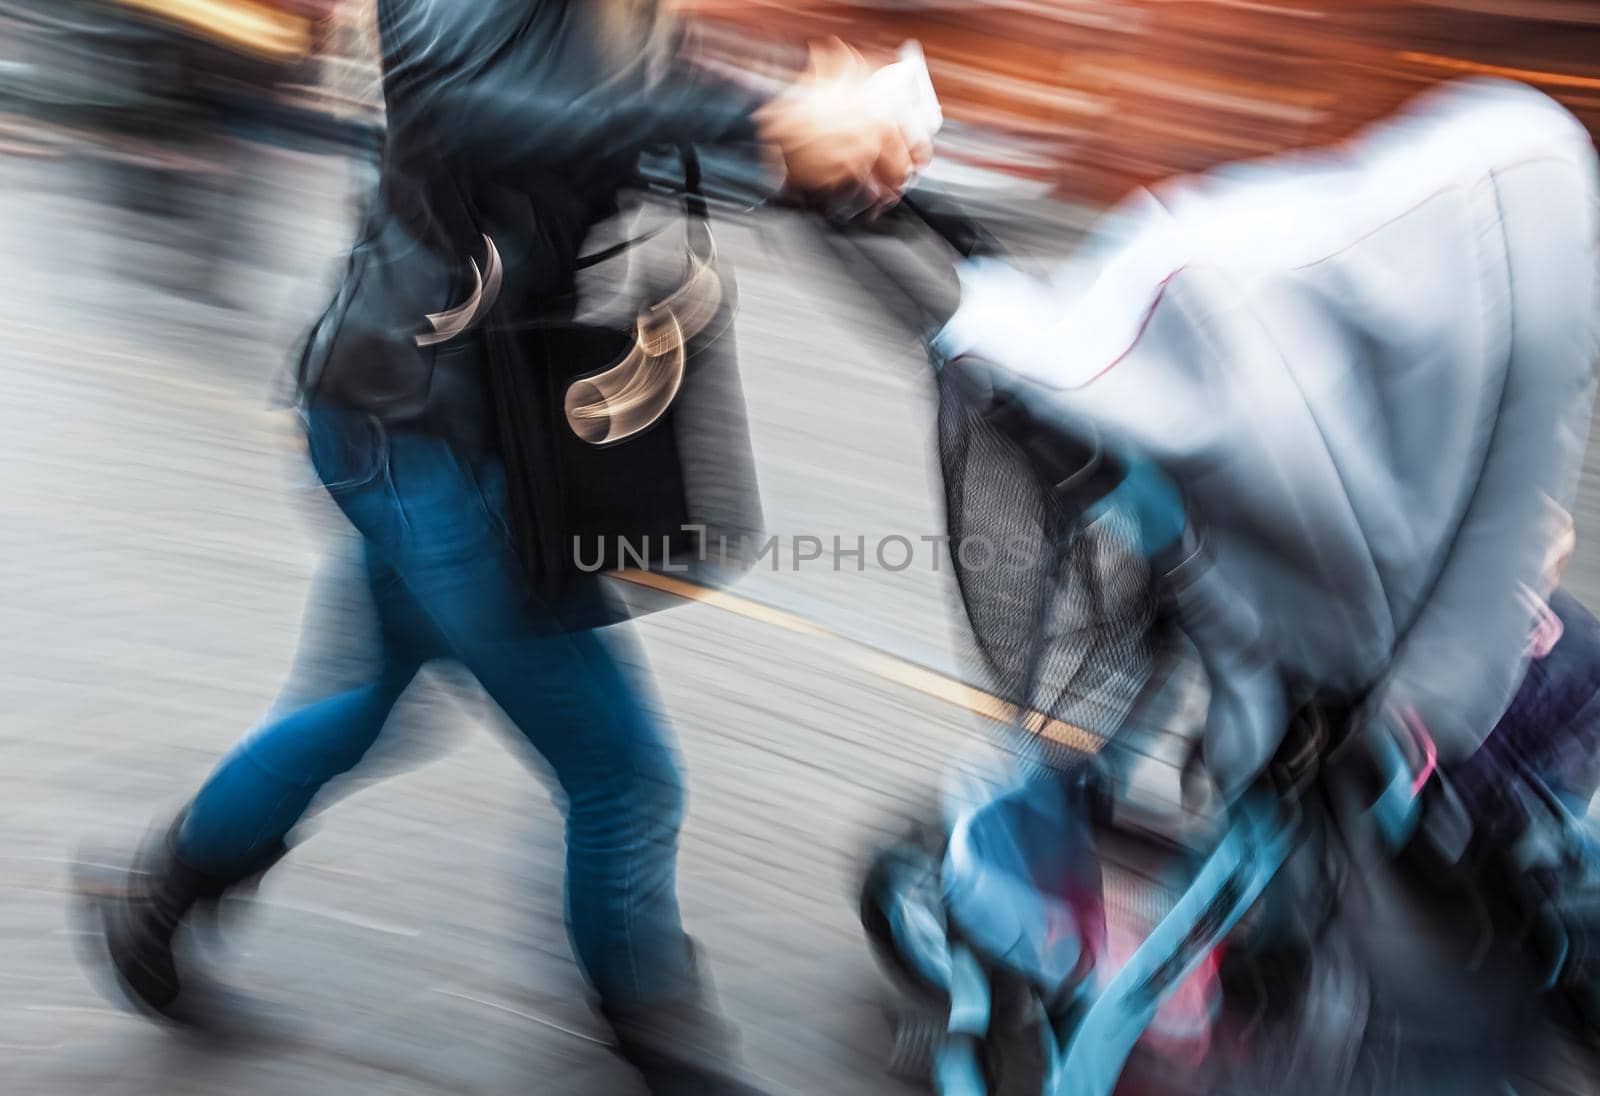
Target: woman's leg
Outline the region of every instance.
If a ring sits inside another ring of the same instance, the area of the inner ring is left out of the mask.
[[[370,584],[364,541],[354,529],[340,530],[335,543],[331,544],[307,593],[294,660],[287,679],[262,722],[270,722],[310,704],[375,680],[381,671],[382,629]]]
[[[297,655],[297,674],[323,676],[319,688],[291,708],[281,698],[266,722],[244,738],[219,764],[190,805],[175,839],[174,853],[191,867],[221,879],[238,879],[255,873],[276,857],[285,837],[329,781],[355,767],[380,735],[392,709],[435,645],[402,583],[370,546],[362,567],[345,558],[332,559],[318,579],[315,593],[337,612],[354,606],[369,611],[363,643],[368,647],[360,675],[326,673]],[[318,629],[327,625],[314,604],[308,611],[302,632],[301,647],[321,642]],[[284,695],[293,696],[296,687],[291,683]]]
[[[464,462],[439,444],[409,438],[394,448],[393,475],[410,530],[389,561],[451,654],[469,668],[535,750],[548,762],[566,795],[569,928],[581,966],[598,992],[623,1055],[639,1069],[652,1093],[718,1096],[756,1092],[735,1079],[737,1056],[732,1028],[721,1019],[681,924],[676,896],[676,852],[685,799],[675,743],[653,708],[645,675],[624,650],[625,630],[566,632],[532,599],[504,531],[504,472],[495,461]]]
[[[678,753],[669,729],[650,704],[641,669],[623,666],[617,654],[619,635],[592,633],[533,638],[511,645],[484,643],[468,632],[456,632],[458,654],[533,747],[550,765],[566,795],[568,925],[578,960],[604,1002],[614,1008],[693,996],[697,974],[692,951],[682,928],[676,894],[676,858],[685,800]]]
[[[216,900],[233,887],[269,868],[283,851],[283,839],[327,781],[356,764],[381,731],[389,712],[420,664],[423,649],[408,631],[388,624],[405,622],[394,593],[386,594],[381,665],[373,680],[277,717],[249,736],[225,759],[199,793],[178,826],[149,843],[127,873],[82,872],[78,889],[101,933],[108,957],[126,992],[144,1007],[172,1015],[180,995],[180,970],[174,950],[175,936],[196,904]]]
[[[244,878],[266,866],[282,847],[283,840],[327,783],[355,766],[378,738],[392,709],[422,663],[402,651],[386,659],[376,680],[288,712],[251,733],[223,760],[195,797],[175,838],[175,854],[194,868],[222,879]]]
[[[568,889],[572,940],[585,971],[606,1002],[620,1004],[677,997],[692,983],[693,961],[679,922],[675,891],[675,856],[684,798],[675,744],[651,705],[641,673],[625,671],[616,651],[622,633],[567,632],[532,600],[502,524],[503,472],[495,461],[464,462],[442,442],[414,436],[395,440],[392,473],[408,532],[381,549],[444,651],[465,665],[553,771],[567,799]]]

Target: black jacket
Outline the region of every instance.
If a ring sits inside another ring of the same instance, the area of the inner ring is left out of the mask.
[[[474,338],[463,336],[434,346],[418,346],[417,336],[432,331],[427,317],[462,303],[473,292],[473,261],[485,263],[484,234],[492,238],[504,269],[496,310],[501,317],[549,313],[572,289],[575,257],[589,227],[616,210],[617,192],[633,178],[640,153],[654,146],[753,141],[756,95],[682,68],[648,80],[642,72],[620,76],[603,73],[594,4],[581,0],[377,0],[388,130],[380,181],[364,230],[352,252],[342,287],[307,339],[298,370],[303,393],[368,412],[381,420],[441,432],[465,442],[487,441],[486,395]]]
[[[1475,821],[1487,828],[1486,835],[1498,841],[1515,841],[1530,820],[1524,797],[1525,776],[1531,775],[1571,802],[1589,801],[1600,788],[1600,623],[1578,600],[1564,590],[1557,590],[1548,602],[1563,628],[1559,639],[1544,657],[1532,660],[1509,708],[1476,753],[1452,773],[1456,786]]]

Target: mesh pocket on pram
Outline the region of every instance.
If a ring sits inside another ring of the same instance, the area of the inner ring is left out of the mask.
[[[951,556],[977,670],[989,691],[1020,710],[1008,733],[1012,745],[1054,768],[1072,768],[1096,750],[1126,722],[1154,670],[1155,601],[1148,564],[1138,551],[1134,518],[1111,505],[1084,511],[1057,491],[1026,448],[997,423],[1016,421],[995,415],[980,386],[971,385],[956,365],[938,372],[938,452],[944,484]]]

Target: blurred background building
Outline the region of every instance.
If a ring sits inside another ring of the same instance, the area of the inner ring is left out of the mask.
[[[894,46],[908,37],[922,42],[952,126],[943,151],[951,160],[1030,183],[1039,192],[1100,205],[1137,184],[1231,160],[1335,140],[1432,83],[1469,74],[1500,75],[1531,83],[1558,98],[1593,127],[1600,126],[1600,0],[875,0],[676,0],[697,22],[708,58],[745,59],[756,42],[781,63],[799,64],[805,40],[835,34],[865,48]],[[379,115],[372,0],[0,0],[0,117],[14,136],[20,115],[110,125],[126,135],[151,133],[137,116],[178,96],[247,98],[251,116],[302,133],[359,138]]]
[[[120,144],[151,153],[193,137],[207,127],[243,137],[311,137],[360,138],[377,118],[379,96],[372,0],[0,0],[0,124],[17,141],[31,128],[37,141],[68,132],[81,139],[95,132],[119,134]]]
[[[789,44],[833,33],[861,45],[891,46],[908,37],[923,42],[938,92],[954,125],[946,152],[988,169],[1031,179],[1053,194],[1098,204],[1113,199],[1133,185],[1231,160],[1338,139],[1431,84],[1468,74],[1500,75],[1528,82],[1561,100],[1592,127],[1600,125],[1600,3],[1584,0],[927,0],[851,3],[812,0],[682,0],[709,27],[712,45],[734,55],[741,39],[752,37]]]

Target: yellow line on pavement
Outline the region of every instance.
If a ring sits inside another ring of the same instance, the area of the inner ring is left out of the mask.
[[[610,572],[610,577],[685,599],[709,605],[754,620],[800,634],[828,638],[842,638],[832,631],[794,614],[743,598],[724,591],[655,572],[636,570]]]
[[[951,677],[881,651],[801,616],[721,590],[655,572],[625,569],[611,574],[614,579],[713,607],[794,633],[842,642],[860,650],[859,664],[875,675],[997,723],[1012,724],[1019,722],[1015,704]],[[1084,753],[1097,753],[1105,740],[1085,729],[1031,710],[1019,721],[1031,734]]]

